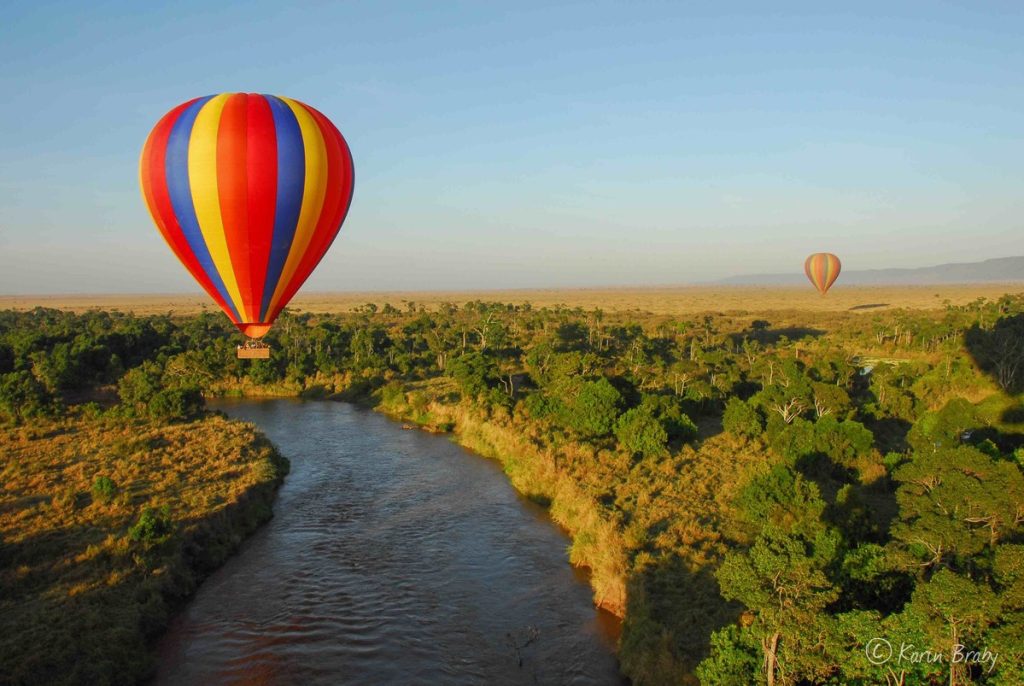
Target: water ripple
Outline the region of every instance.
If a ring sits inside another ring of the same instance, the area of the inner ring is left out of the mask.
[[[608,622],[592,607],[590,590],[573,574],[566,557],[567,538],[531,504],[515,494],[498,467],[436,436],[401,430],[383,417],[346,404],[283,401],[225,403],[228,414],[257,423],[292,460],[292,470],[277,499],[274,519],[243,546],[243,551],[209,579],[173,623],[158,648],[157,684],[575,684],[620,684]]]

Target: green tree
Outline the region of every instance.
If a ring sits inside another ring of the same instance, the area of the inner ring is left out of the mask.
[[[159,544],[169,539],[173,531],[173,524],[170,517],[170,509],[166,506],[159,508],[149,507],[144,510],[135,524],[129,528],[128,535],[130,540],[149,545]]]
[[[993,563],[993,575],[998,593],[998,623],[990,631],[983,643],[999,654],[998,674],[992,682],[1000,686],[1007,686],[1024,683],[1024,544],[1004,544],[997,548]]]
[[[118,394],[122,402],[127,406],[136,410],[143,410],[154,396],[163,388],[162,369],[159,364],[152,362],[147,362],[125,373],[118,382]]]
[[[760,436],[764,430],[762,419],[757,409],[746,402],[737,397],[730,397],[727,401],[723,415],[723,428],[734,435],[754,439]]]
[[[755,637],[756,632],[732,625],[714,632],[710,640],[710,655],[697,666],[696,674],[702,686],[749,686],[760,681],[759,675],[762,670],[762,647]]]
[[[198,387],[190,386],[189,387],[173,388],[159,391],[151,398],[147,406],[147,410],[150,416],[158,419],[176,421],[192,420],[202,414],[206,403]]]
[[[578,392],[566,405],[564,411],[564,420],[568,427],[584,437],[598,437],[610,434],[617,419],[622,398],[620,393],[605,377],[595,380],[585,381],[580,384]]]
[[[768,524],[748,551],[728,552],[716,575],[724,598],[741,602],[755,614],[756,620],[751,629],[759,639],[767,683],[797,683],[801,680],[818,681],[834,670],[832,663],[824,659],[818,646],[826,617],[825,609],[838,598],[839,592],[824,570],[832,563],[838,548],[838,535],[821,527],[813,539]]]
[[[450,361],[448,365],[448,371],[458,384],[461,391],[467,398],[473,398],[481,394],[486,393],[489,388],[493,370],[491,361],[483,353],[476,351],[469,351]]]
[[[638,407],[627,411],[620,416],[615,425],[614,433],[620,444],[631,453],[651,457],[665,454],[667,451],[668,435],[660,423],[648,409]]]
[[[907,440],[914,450],[923,453],[942,449],[955,447],[960,444],[966,431],[976,428],[981,424],[977,411],[970,402],[962,398],[953,398],[937,412],[927,412],[914,423],[907,436]]]
[[[0,375],[0,416],[10,421],[17,423],[36,417],[46,416],[54,414],[57,409],[56,401],[51,393],[28,371],[23,370]]]
[[[912,461],[897,469],[893,477],[899,485],[895,494],[900,510],[899,519],[892,528],[894,543],[903,556],[908,568],[930,569],[945,565],[968,573],[981,563],[975,556],[1018,534],[1024,522],[1020,514],[1024,511],[1024,474],[1011,462],[994,459],[969,446],[915,454]]]

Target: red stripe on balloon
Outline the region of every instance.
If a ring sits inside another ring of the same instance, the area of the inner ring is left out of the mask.
[[[249,216],[248,207],[247,156],[247,125],[248,111],[246,94],[232,94],[225,102],[217,128],[216,168],[219,203],[226,244],[232,267],[242,303],[240,315],[245,322],[252,319],[253,302],[252,281],[250,271],[248,227]]]
[[[247,134],[248,144],[247,174],[248,182],[249,252],[253,318],[258,320],[264,297],[263,293],[272,245],[277,192],[277,173],[278,165],[276,131],[271,107],[263,95],[252,94],[247,97],[248,123]]]
[[[310,243],[293,276],[273,311],[268,315],[267,320],[272,322],[318,265],[336,237],[347,213],[351,200],[354,181],[354,173],[351,155],[346,142],[338,130],[322,113],[303,103],[298,103],[311,114],[320,129],[327,153],[328,173],[324,202]]]
[[[228,315],[235,322],[229,308],[193,253],[174,213],[166,181],[166,149],[171,130],[183,111],[196,102],[197,98],[180,105],[164,116],[153,129],[144,146],[140,166],[140,179],[148,208],[161,234],[179,260],[207,293]]]

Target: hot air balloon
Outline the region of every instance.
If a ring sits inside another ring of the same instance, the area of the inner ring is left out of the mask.
[[[804,269],[808,278],[823,297],[839,276],[841,269],[841,264],[838,257],[830,253],[814,253],[805,260]]]
[[[256,94],[229,93],[197,98],[176,106],[155,125],[143,148],[140,163],[140,180],[143,197],[155,224],[178,259],[250,342],[239,348],[239,357],[267,357],[270,351],[258,342],[321,260],[335,238],[349,209],[354,183],[353,162],[345,139],[333,124],[315,108],[286,97]],[[264,354],[242,354],[251,348],[264,349]]]

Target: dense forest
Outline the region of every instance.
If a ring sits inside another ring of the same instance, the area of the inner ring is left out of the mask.
[[[237,333],[221,315],[140,317],[106,312],[75,314],[52,310],[0,313],[0,419],[13,431],[71,416],[81,421],[188,423],[203,415],[203,398],[219,395],[297,395],[368,402],[500,460],[516,487],[542,504],[572,533],[571,561],[591,568],[596,602],[624,618],[619,660],[634,684],[974,684],[1024,684],[1024,364],[1024,296],[924,311],[866,309],[849,312],[734,312],[685,317],[478,302],[432,308],[368,304],[346,315],[283,314],[267,338],[273,349],[270,361],[236,360]],[[0,531],[0,564],[12,559],[6,529]],[[4,483],[15,479],[9,462],[0,466]]]

